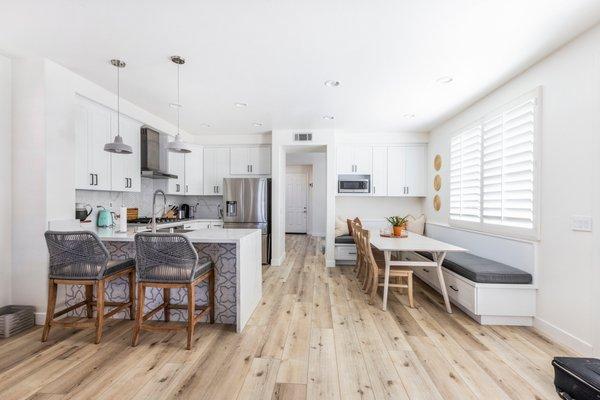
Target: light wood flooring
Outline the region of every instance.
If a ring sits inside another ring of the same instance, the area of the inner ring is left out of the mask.
[[[453,315],[446,314],[440,296],[418,281],[415,288],[416,309],[409,308],[404,294],[392,290],[387,312],[381,311],[380,304],[368,305],[350,267],[325,269],[320,239],[293,234],[286,238],[287,256],[284,266],[264,268],[264,297],[243,333],[237,334],[228,326],[198,324],[192,351],[185,350],[185,332],[157,333],[144,332],[136,349],[130,346],[132,322],[112,320],[108,323],[101,345],[93,345],[93,331],[53,328],[48,343],[40,344],[41,330],[37,328],[0,343],[0,399],[207,399],[487,399],[555,399],[551,357],[570,353],[528,328],[480,326],[456,308]]]

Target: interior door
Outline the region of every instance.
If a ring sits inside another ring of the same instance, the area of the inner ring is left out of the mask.
[[[307,173],[288,173],[286,176],[286,233],[307,233],[307,214],[308,196]]]

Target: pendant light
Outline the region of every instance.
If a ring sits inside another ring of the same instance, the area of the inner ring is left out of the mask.
[[[181,107],[180,98],[180,66],[184,64],[185,60],[179,56],[172,56],[171,61],[177,65],[177,103],[172,105],[177,109],[177,134],[174,141],[169,142],[167,147],[169,152],[182,153],[190,153],[191,149],[189,145],[183,141],[180,135],[180,111]]]
[[[113,142],[108,143],[104,145],[104,150],[111,153],[124,154],[132,154],[132,147],[124,143],[122,138],[120,134],[120,69],[125,67],[126,63],[118,59],[114,59],[110,61],[112,65],[116,67],[117,71],[117,133],[115,137]]]

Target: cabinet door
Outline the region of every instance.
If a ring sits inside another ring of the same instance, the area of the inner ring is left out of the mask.
[[[184,155],[185,161],[185,184],[184,193],[187,195],[203,195],[203,148],[200,146],[191,146],[192,152]]]
[[[372,188],[371,192],[373,196],[387,196],[388,190],[388,150],[386,147],[374,147],[372,153]]]
[[[184,194],[185,176],[185,159],[184,154],[181,153],[167,152],[168,156],[168,170],[170,174],[178,175],[176,179],[172,178],[168,180],[167,188],[168,194],[177,194],[182,195]]]
[[[96,190],[103,190],[107,191],[111,190],[111,158],[109,152],[104,151],[104,145],[111,140],[111,110],[102,106],[90,103],[86,105],[90,111],[90,128],[88,131],[89,136],[88,143],[88,167],[89,173],[94,175],[95,184],[90,188]]]
[[[353,153],[354,163],[354,173],[364,175],[370,175],[372,172],[372,163],[373,159],[372,148],[368,146],[356,146]]]
[[[256,175],[271,175],[271,156],[270,147],[262,146],[264,147],[253,147],[249,148],[250,168],[250,173]]]
[[[230,171],[231,175],[250,175],[250,168],[249,149],[246,147],[232,147],[230,151]]]
[[[354,146],[343,145],[337,147],[336,155],[337,165],[337,174],[353,174],[355,169],[354,164]]]
[[[204,148],[204,195],[222,195],[222,190],[223,178],[227,178],[229,176],[230,158],[230,148]]]
[[[111,186],[113,191],[133,192],[137,192],[141,191],[140,163],[140,133],[141,123],[122,115],[119,118],[116,112],[112,112],[111,123],[112,127],[111,130],[116,135],[118,129],[117,122],[120,126],[120,130],[124,143],[132,147],[132,154],[111,154]]]
[[[95,181],[88,167],[88,162],[89,134],[90,114],[87,108],[82,103],[77,103],[75,110],[75,125],[76,157],[76,189],[92,189]]]
[[[405,147],[397,146],[399,147],[389,147],[388,150],[387,170],[388,176],[388,196],[406,196],[405,163]]]
[[[405,147],[405,169],[406,195],[411,196],[426,196],[426,167],[427,149],[425,145],[415,145]]]

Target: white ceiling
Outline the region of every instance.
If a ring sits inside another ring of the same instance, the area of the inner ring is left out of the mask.
[[[111,90],[115,90],[115,74],[107,60],[118,57],[129,63],[122,74],[122,96],[164,119],[175,122],[175,111],[167,105],[176,99],[176,69],[168,57],[177,53],[189,61],[182,67],[182,128],[192,133],[255,133],[287,128],[335,128],[356,131],[427,131],[593,25],[600,19],[600,0],[205,0],[123,0],[0,0],[0,51],[10,55],[37,55],[46,57]],[[330,79],[342,81],[339,88],[327,88],[323,82]],[[436,78],[449,75],[455,80],[445,85],[436,83]],[[234,102],[247,102],[247,108],[235,108]],[[322,115],[334,115],[333,121],[323,119]]]

